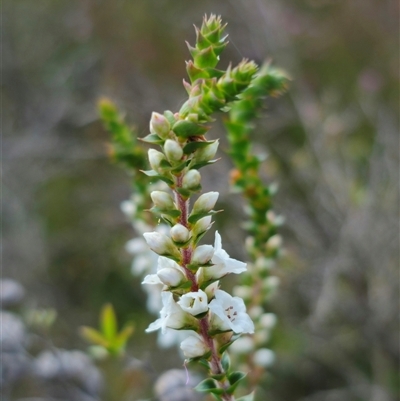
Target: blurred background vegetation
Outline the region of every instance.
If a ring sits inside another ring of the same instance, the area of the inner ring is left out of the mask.
[[[263,172],[266,182],[277,182],[280,188],[275,198],[275,210],[287,217],[281,232],[287,249],[277,272],[282,284],[270,307],[280,321],[270,344],[278,358],[263,382],[263,398],[276,401],[393,401],[399,396],[398,302],[399,288],[398,255],[399,232],[398,227],[398,3],[390,0],[219,0],[188,1],[172,0],[5,0],[2,4],[2,45],[3,185],[3,278],[13,278],[25,288],[25,298],[12,313],[21,317],[31,308],[55,308],[59,317],[42,338],[61,350],[86,349],[86,345],[77,332],[81,325],[97,326],[98,313],[105,302],[113,303],[120,322],[134,321],[136,329],[128,348],[130,371],[119,376],[113,363],[103,366],[105,388],[96,399],[118,401],[151,397],[151,381],[167,369],[183,366],[175,350],[160,351],[155,348],[155,336],[142,333],[152,319],[145,310],[145,297],[139,282],[130,273],[131,258],[123,248],[134,233],[118,206],[131,195],[129,177],[108,159],[106,146],[110,139],[99,121],[96,105],[99,96],[108,96],[125,111],[128,119],[145,136],[151,111],[178,110],[186,96],[181,80],[186,77],[184,60],[190,58],[184,40],[194,43],[193,24],[200,25],[204,13],[219,13],[228,24],[230,43],[222,58],[222,65],[247,57],[260,63],[269,58],[293,77],[289,93],[278,99],[268,99],[254,135],[255,151],[269,154]],[[224,152],[224,131],[219,121],[212,130],[212,137],[221,139],[220,165],[204,169],[205,190],[219,190],[224,214],[217,216],[217,227],[223,234],[226,249],[233,257],[246,258],[240,246],[246,237],[240,226],[243,216],[240,197],[230,193],[227,178],[231,165]],[[29,374],[2,378],[5,400],[87,400],[60,389],[57,396]],[[136,357],[147,367],[145,373],[135,365]],[[37,357],[33,348],[28,359]]]

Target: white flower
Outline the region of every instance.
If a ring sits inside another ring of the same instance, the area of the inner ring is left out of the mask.
[[[271,329],[275,326],[277,322],[277,318],[275,314],[273,313],[266,313],[262,314],[259,321],[260,321],[261,326],[267,329]]]
[[[146,275],[142,282],[142,284],[147,284],[152,285],[163,284],[163,283],[160,279],[157,274],[149,274],[151,275]]]
[[[201,336],[195,332],[190,336],[188,337],[181,343],[180,348],[181,348],[183,352],[185,357],[190,358],[194,358],[199,357],[203,355],[209,351],[209,349],[205,343],[204,342]]]
[[[253,362],[254,364],[265,368],[270,366],[274,364],[275,358],[275,353],[269,349],[265,348],[261,348],[256,351],[253,356]]]
[[[182,295],[180,299],[177,303],[180,305],[183,310],[189,313],[194,316],[207,311],[208,309],[208,299],[207,294],[203,291],[199,289],[197,292],[190,292]]]
[[[184,327],[195,327],[197,324],[197,320],[189,314],[183,311],[179,305],[174,301],[173,296],[171,292],[162,292],[161,296],[162,298],[163,307],[160,313],[161,317],[154,322],[150,324],[146,331],[147,332],[151,332],[159,329],[160,328],[162,329],[162,333],[165,333],[167,327],[175,329],[180,329]]]
[[[221,241],[221,237],[216,230],[215,237],[214,252],[211,261],[214,265],[212,266],[199,269],[197,276],[199,280],[203,282],[208,281],[212,279],[218,279],[230,273],[238,274],[243,272],[247,270],[246,264],[235,259],[229,257],[226,251],[222,249]]]
[[[202,245],[197,247],[193,253],[191,261],[192,264],[201,265],[203,265],[210,261],[213,256],[214,252],[214,248],[210,245]]]
[[[254,325],[246,310],[245,305],[242,299],[237,297],[233,297],[225,291],[217,290],[215,293],[215,298],[209,303],[209,308],[213,314],[212,321],[212,325],[222,331],[231,330],[236,333],[254,333]]]

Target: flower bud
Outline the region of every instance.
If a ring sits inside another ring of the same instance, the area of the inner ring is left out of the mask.
[[[163,268],[159,270],[157,274],[160,280],[166,285],[171,287],[175,287],[185,280],[185,277],[182,272],[176,269],[172,268]]]
[[[170,130],[170,125],[167,119],[162,115],[158,113],[154,112],[153,112],[151,117],[150,124],[150,132],[157,135],[162,138],[165,138],[168,134]]]
[[[199,149],[194,153],[194,157],[193,158],[195,162],[196,163],[200,163],[207,162],[213,159],[217,151],[219,144],[219,142],[220,141],[216,140],[207,146]]]
[[[196,235],[200,234],[204,232],[210,228],[212,220],[211,216],[207,216],[198,220],[192,229],[193,234]]]
[[[156,232],[150,232],[148,233],[144,233],[143,235],[147,243],[152,250],[156,253],[160,255],[168,255],[172,256],[176,259],[180,259],[180,253],[169,237],[163,234]]]
[[[166,192],[162,191],[152,191],[150,195],[156,207],[157,207],[163,210],[172,210],[176,209],[176,207],[171,195]]]
[[[153,170],[158,171],[160,164],[165,158],[164,154],[154,149],[150,149],[149,148],[148,153],[149,162]]]
[[[267,250],[274,251],[281,247],[282,245],[282,237],[278,234],[276,234],[269,238],[269,239],[266,244],[266,246]]]
[[[198,247],[197,247],[193,253],[191,261],[192,264],[201,265],[203,265],[210,261],[214,253],[214,249],[213,246],[209,245],[202,245]]]
[[[256,365],[266,368],[272,366],[275,361],[275,354],[272,350],[265,348],[261,348],[254,353],[253,358],[253,363]]]
[[[164,145],[164,150],[165,154],[170,161],[178,161],[182,158],[183,154],[183,151],[181,147],[178,142],[175,141],[170,139],[167,139]]]
[[[265,313],[263,314],[262,314],[259,321],[262,327],[266,328],[267,329],[271,329],[276,325],[277,319],[276,315],[273,313]]]
[[[201,176],[198,170],[189,170],[184,176],[182,182],[182,186],[186,189],[198,189],[200,185],[201,180]]]
[[[207,353],[209,349],[204,342],[200,335],[195,332],[190,336],[188,337],[181,343],[180,348],[181,348],[183,352],[185,357],[190,358],[194,358],[202,356]]]
[[[198,198],[194,204],[192,212],[192,214],[195,214],[207,212],[211,211],[215,205],[219,196],[219,192],[210,192],[203,194]]]
[[[254,348],[254,342],[252,338],[248,336],[243,336],[239,338],[230,346],[229,350],[237,354],[246,354],[251,352]]]
[[[190,233],[188,229],[182,225],[181,224],[177,224],[171,228],[170,233],[172,239],[176,242],[180,243],[184,243],[188,241],[190,237]]]

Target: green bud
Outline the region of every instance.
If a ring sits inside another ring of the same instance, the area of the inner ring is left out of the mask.
[[[167,139],[164,145],[164,151],[169,161],[174,162],[178,161],[182,158],[183,154],[183,151],[179,143],[173,140],[169,139]]]
[[[149,149],[148,152],[149,163],[153,170],[158,171],[160,167],[160,163],[164,160],[166,160],[164,154],[154,149]]]
[[[180,224],[177,224],[171,228],[170,233],[171,237],[175,242],[180,243],[184,243],[188,241],[190,237],[190,231],[184,226]]]
[[[198,170],[189,170],[184,176],[183,178],[182,185],[185,189],[196,190],[200,188],[201,178],[201,176]]]
[[[171,196],[171,195],[166,192],[162,191],[152,191],[150,195],[156,207],[162,210],[175,210],[176,208],[175,204]]]
[[[219,196],[219,192],[210,192],[203,194],[198,198],[194,204],[192,211],[192,215],[203,213],[206,213],[212,210],[216,203]]]
[[[150,124],[150,132],[157,135],[162,138],[166,138],[167,137],[170,130],[170,125],[166,117],[158,113],[154,112],[153,112],[151,117]]]

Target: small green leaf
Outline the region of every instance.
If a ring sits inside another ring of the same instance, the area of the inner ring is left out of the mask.
[[[225,352],[222,357],[221,362],[223,368],[227,373],[230,369],[230,365],[231,363],[229,355],[227,352]]]
[[[80,333],[83,338],[89,342],[95,344],[100,345],[106,348],[108,347],[108,342],[103,336],[101,333],[90,327],[84,326],[80,328]]]
[[[254,401],[254,397],[255,393],[253,391],[252,393],[245,396],[241,397],[235,401]]]
[[[124,347],[129,337],[133,334],[134,330],[134,329],[133,325],[128,325],[119,333],[118,334],[115,340],[115,345],[119,348]]]
[[[206,127],[194,122],[186,120],[179,120],[173,125],[172,129],[177,136],[187,138],[187,137],[196,136],[202,135],[208,131],[208,127]]]
[[[117,331],[117,325],[115,312],[111,304],[107,304],[103,307],[100,318],[101,328],[103,334],[105,338],[109,340],[113,340],[115,338]]]
[[[194,142],[189,142],[184,146],[183,151],[186,155],[190,154],[201,148],[205,148],[208,146],[209,146],[215,142],[216,141],[192,141]]]
[[[196,391],[209,393],[216,394],[222,394],[226,391],[224,389],[218,388],[216,383],[213,379],[209,378],[204,380],[195,387]]]
[[[204,217],[209,216],[215,215],[215,214],[220,212],[223,210],[217,211],[212,210],[208,212],[199,213],[195,214],[191,214],[188,219],[189,223],[192,224],[196,223],[199,220]]]
[[[229,382],[231,385],[227,390],[227,391],[229,394],[233,394],[237,387],[240,381],[244,379],[247,375],[246,373],[238,371],[234,372],[232,372],[228,377]]]
[[[158,136],[159,135],[154,134],[150,134],[143,138],[138,138],[140,141],[152,144],[162,144],[166,141]]]

